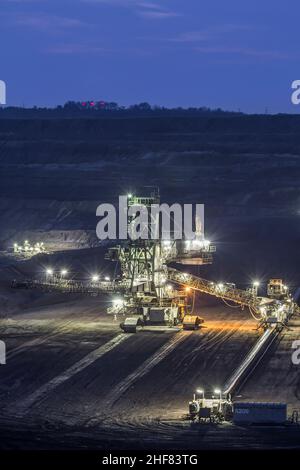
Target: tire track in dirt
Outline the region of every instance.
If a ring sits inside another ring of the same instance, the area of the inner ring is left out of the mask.
[[[104,403],[105,410],[109,410],[134,383],[148,373],[152,369],[169,354],[183,341],[188,338],[191,332],[185,332],[181,331],[173,336],[172,338],[157,351],[139,366],[135,371],[130,374],[121,382],[115,387],[109,395],[108,399]]]
[[[96,349],[74,364],[62,373],[55,377],[32,393],[23,400],[10,406],[9,409],[10,409],[19,416],[25,416],[29,409],[33,406],[41,401],[48,396],[49,393],[68,380],[74,375],[80,372],[87,367],[117,346],[132,335],[121,333],[105,344]]]

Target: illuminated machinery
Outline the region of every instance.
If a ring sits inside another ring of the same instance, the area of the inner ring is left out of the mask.
[[[217,283],[209,281],[187,273],[178,272],[178,270],[169,268],[168,273],[169,280],[187,288],[214,296],[223,300],[228,306],[232,306],[232,303],[239,305],[243,308],[248,307],[250,312],[255,319],[266,326],[273,326],[285,324],[291,315],[299,309],[293,301],[288,292],[288,288],[283,284],[282,280],[276,279],[271,279],[268,285],[267,293],[268,297],[258,297],[256,288],[245,290],[236,288],[234,284],[228,283]]]
[[[13,248],[14,253],[17,253],[25,255],[30,256],[41,253],[44,253],[46,250],[43,242],[36,242],[35,244],[31,244],[28,240],[25,240],[23,244],[21,245],[17,243],[14,243]]]
[[[108,313],[130,315],[121,326],[126,331],[134,330],[136,325],[140,323],[144,325],[175,325],[183,320],[184,316],[190,312],[186,290],[175,290],[168,282],[168,263],[173,262],[184,264],[212,264],[212,254],[216,249],[204,237],[196,223],[196,236],[194,241],[182,240],[166,240],[160,236],[156,239],[140,239],[134,240],[130,238],[120,245],[110,248],[106,258],[120,263],[121,277],[121,282],[126,285],[126,292],[123,298],[115,298],[112,306],[108,308]],[[127,206],[142,205],[149,209],[150,219],[151,224],[151,205],[161,204],[158,192],[154,191],[147,197],[142,197],[131,195],[127,196]],[[128,215],[127,222],[129,235],[134,219]],[[196,319],[195,326],[201,323]]]
[[[284,284],[282,279],[270,279],[267,289],[268,296],[271,298],[278,299],[283,299],[287,294],[288,296],[288,287]]]

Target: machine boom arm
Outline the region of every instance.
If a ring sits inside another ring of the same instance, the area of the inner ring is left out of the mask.
[[[173,268],[168,268],[168,276],[169,280],[176,283],[213,296],[224,300],[233,302],[242,306],[243,307],[248,307],[261,315],[259,308],[262,305],[270,303],[271,299],[258,297],[253,293],[249,291],[236,288],[229,284],[217,284],[213,282],[193,275],[188,273],[183,273]]]

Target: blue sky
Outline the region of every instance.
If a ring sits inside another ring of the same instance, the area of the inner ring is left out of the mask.
[[[0,0],[0,78],[7,83],[7,103],[13,105],[56,105],[71,99],[78,100],[90,99],[116,101],[124,105],[144,101],[159,105],[174,106],[206,106],[250,112],[264,112],[267,106],[269,112],[299,112],[300,108],[292,105],[290,100],[292,80],[300,79],[300,50],[299,46],[300,6],[299,0],[282,1],[278,0],[165,0],[158,1],[128,0]]]

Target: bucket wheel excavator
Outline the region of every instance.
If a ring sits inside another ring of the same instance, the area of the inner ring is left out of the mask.
[[[106,258],[118,262],[120,266],[122,287],[126,286],[124,296],[114,299],[112,304],[108,309],[108,313],[116,315],[121,314],[125,317],[120,326],[126,332],[134,332],[145,326],[175,326],[181,324],[184,329],[198,329],[204,320],[194,313],[193,307],[195,292],[201,292],[221,299],[229,306],[235,305],[243,308],[247,307],[257,321],[267,325],[285,323],[292,314],[298,307],[293,301],[286,287],[281,280],[274,279],[269,282],[268,289],[268,297],[259,297],[255,287],[245,290],[240,289],[230,283],[216,283],[170,267],[175,264],[183,266],[206,265],[212,263],[216,247],[206,240],[200,223],[196,219],[196,237],[192,240],[140,239],[134,240],[130,239],[121,244],[109,249]],[[158,191],[153,191],[148,195],[143,197],[132,195],[127,196],[128,207],[136,205],[142,205],[149,209],[152,204],[160,204],[160,199]],[[128,231],[133,219],[128,219]]]

